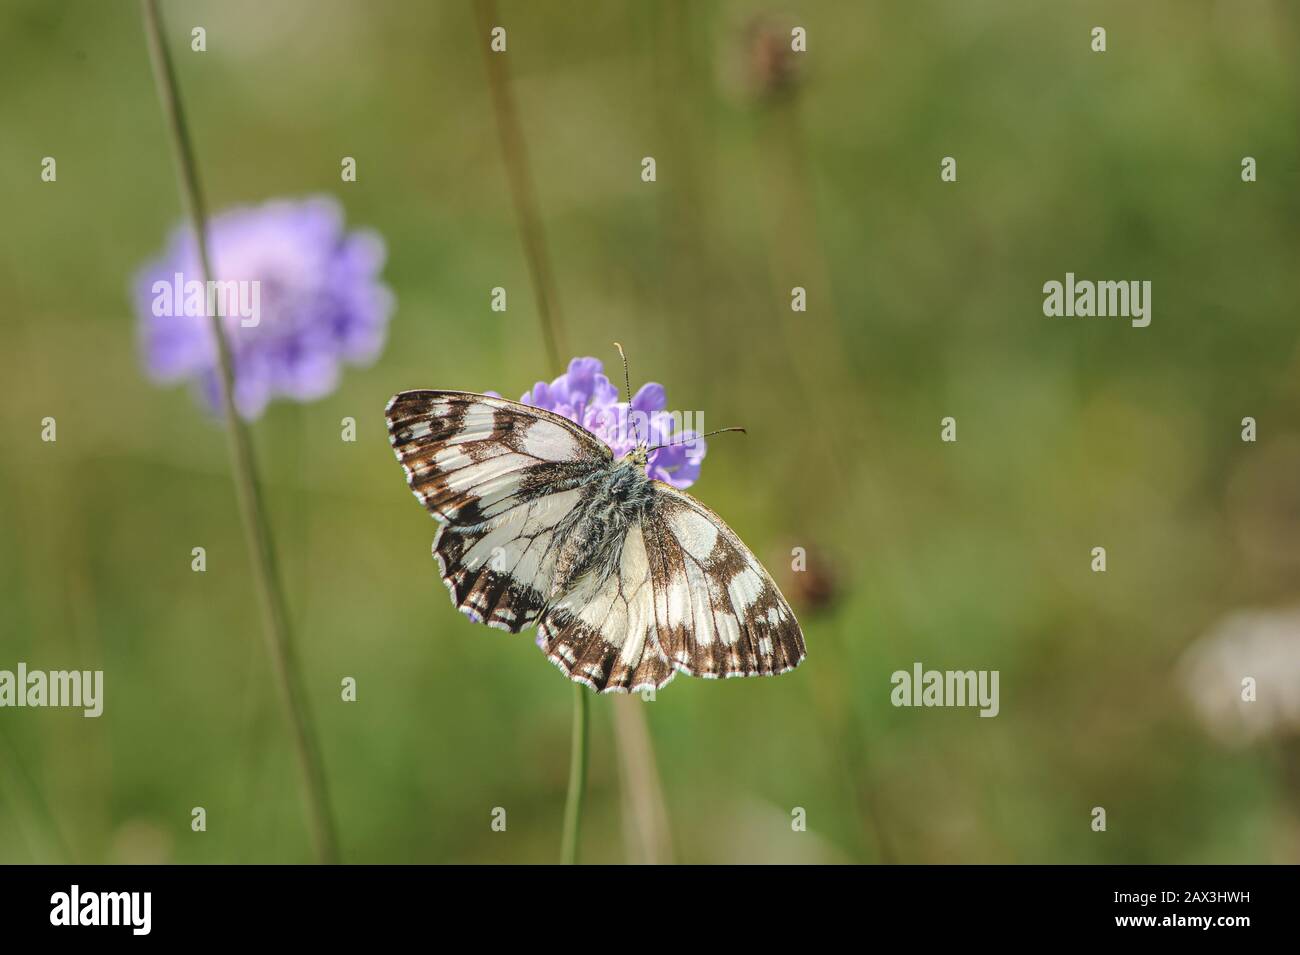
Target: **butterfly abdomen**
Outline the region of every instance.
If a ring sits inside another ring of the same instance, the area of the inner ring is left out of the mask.
[[[581,580],[591,574],[596,584],[603,584],[617,569],[622,557],[622,546],[629,528],[638,521],[653,498],[653,486],[643,469],[619,462],[596,476],[584,501],[573,509],[556,533],[560,539],[552,596],[557,598],[569,592]]]

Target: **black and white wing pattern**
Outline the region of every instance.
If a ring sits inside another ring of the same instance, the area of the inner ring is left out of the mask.
[[[549,594],[556,561],[555,530],[579,502],[592,475],[610,467],[613,452],[593,435],[563,417],[513,401],[466,392],[418,390],[400,393],[388,402],[386,414],[390,440],[416,498],[442,523],[434,540],[433,551],[454,604],[472,619],[516,633],[535,621]]]
[[[569,678],[606,693],[663,687],[678,672],[709,678],[770,675],[794,669],[806,655],[802,633],[787,602],[758,560],[716,514],[687,494],[646,476],[644,454],[615,461],[608,446],[577,424],[551,412],[496,397],[453,391],[410,391],[397,394],[385,409],[391,442],[415,496],[441,523],[432,548],[454,604],[473,620],[515,632],[537,622],[539,647]]]
[[[601,692],[624,692],[663,687],[677,673],[660,641],[655,614],[650,549],[643,518],[633,522],[627,529],[615,567],[609,575],[587,574],[547,609],[538,625],[537,643],[550,660],[570,678]]]
[[[807,656],[803,635],[792,609],[767,571],[744,543],[716,513],[685,492],[656,481],[656,504],[648,516],[655,617],[662,647],[677,671],[705,678],[776,675],[791,671]]]
[[[752,552],[715,513],[686,493],[655,480],[650,503],[627,531],[616,571],[603,580],[591,575],[547,610],[539,624],[538,643],[551,660],[571,678],[602,692],[638,691],[663,687],[677,672],[707,678],[777,675],[795,668],[807,655],[801,629],[787,601]]]

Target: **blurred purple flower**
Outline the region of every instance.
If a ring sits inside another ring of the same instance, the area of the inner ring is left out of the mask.
[[[629,403],[619,400],[619,391],[603,372],[603,362],[593,357],[572,358],[566,372],[549,383],[539,382],[519,399],[522,403],[554,412],[574,421],[597,436],[612,449],[616,457],[621,457],[640,444],[653,445],[674,442],[672,446],[653,451],[649,456],[646,469],[648,476],[683,489],[697,481],[707,448],[705,440],[694,430],[678,429],[679,419],[665,410],[667,402],[664,388],[655,382],[643,385]]]
[[[308,401],[328,395],[338,384],[341,363],[369,364],[383,348],[394,297],[379,278],[386,255],[383,241],[370,230],[346,231],[340,204],[327,196],[296,201],[275,200],[256,207],[235,208],[209,220],[209,252],[219,288],[203,287],[192,228],[183,224],[172,233],[165,252],[136,273],[134,288],[144,360],[150,377],[161,384],[193,379],[212,410],[219,410],[219,375],[214,342],[209,331],[208,307],[221,316],[232,353],[235,381],[235,405],[243,418],[256,419],[274,397]]]

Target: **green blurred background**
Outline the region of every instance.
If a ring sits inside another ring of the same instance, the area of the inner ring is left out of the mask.
[[[773,570],[803,619],[810,658],[791,676],[717,683],[678,678],[645,708],[679,861],[1230,862],[1300,860],[1300,799],[1286,781],[1297,751],[1286,738],[1223,747],[1194,720],[1176,674],[1183,650],[1234,607],[1288,605],[1300,586],[1300,412],[1298,404],[1300,5],[1289,2],[630,3],[501,3],[499,13],[570,351],[616,362],[612,340],[626,344],[634,382],[662,381],[672,408],[704,410],[709,426],[746,424],[749,436],[714,438],[695,495],[720,512]],[[523,393],[548,368],[488,91],[482,35],[469,2],[235,2],[162,5],[212,208],[327,192],[386,240],[397,307],[383,357],[314,405],[274,404],[253,429],[348,862],[530,862],[556,859],[568,760],[571,689],[525,636],[472,627],[450,606],[428,550],[435,526],[412,500],[385,439],[381,409],[395,390],[430,387]],[[4,302],[0,418],[0,668],[103,668],[106,713],[0,709],[0,861],[278,862],[311,859],[292,750],[265,653],[221,430],[183,387],[159,391],[142,374],[127,283],[179,219],[177,186],[135,3],[0,0],[0,297]],[[1081,278],[1152,280],[1153,323],[1044,318],[1041,286],[1070,270]],[[1001,713],[891,707],[889,675],[912,666],[1001,670]],[[596,698],[584,860],[627,859],[610,698]],[[808,53],[783,54],[793,24],[807,27]],[[1108,548],[1108,573],[1089,572],[1091,547]],[[358,182],[340,183],[340,157],[357,157]],[[808,312],[790,312],[791,286],[808,287]],[[958,158],[958,182],[939,182],[941,157]],[[40,182],[41,157],[57,157],[58,183]],[[807,575],[789,573],[794,546],[809,551]],[[191,27],[206,27],[208,53],[189,51]],[[1259,419],[1259,442],[1240,441],[1244,415]],[[207,547],[208,572],[190,572],[190,549]],[[490,311],[489,290],[507,287],[509,311]],[[58,419],[58,443],[40,442],[42,417]],[[938,440],[945,415],[958,419],[958,443]],[[190,832],[192,806],[207,808],[208,832]],[[360,422],[356,444],[339,440],[344,415]],[[1090,831],[1092,806],[1108,809],[1108,832]],[[1089,50],[1095,25],[1108,28],[1108,53]],[[357,678],[358,702],[340,701],[342,677]],[[1239,178],[1246,155],[1258,159],[1259,182]],[[640,181],[645,155],[657,158],[657,183]],[[507,832],[489,829],[495,806],[508,809]],[[807,810],[808,832],[791,831],[792,808]]]

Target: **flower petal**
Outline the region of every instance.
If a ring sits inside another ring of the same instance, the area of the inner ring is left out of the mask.
[[[666,392],[662,385],[651,381],[641,387],[631,401],[632,409],[647,413],[661,411],[667,406]]]
[[[209,229],[214,284],[204,290],[191,229],[180,226],[170,234],[162,257],[148,264],[136,277],[135,297],[142,354],[149,375],[159,381],[195,380],[205,401],[215,404],[216,353],[204,302],[216,303],[234,358],[236,404],[243,417],[257,417],[268,402],[281,396],[300,401],[314,400],[336,389],[343,364],[368,364],[380,355],[395,300],[379,275],[387,255],[382,240],[371,231],[346,231],[342,207],[334,198],[321,196],[298,200],[273,200],[257,206],[231,208],[212,218]]]

